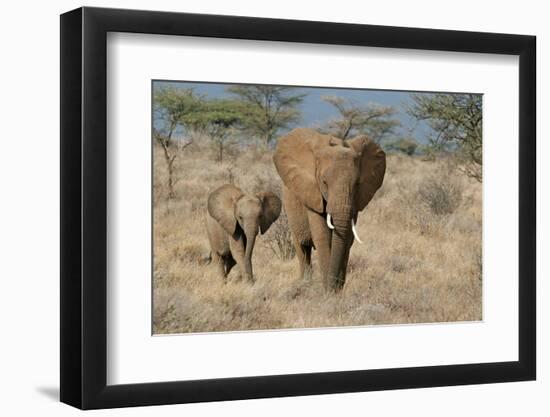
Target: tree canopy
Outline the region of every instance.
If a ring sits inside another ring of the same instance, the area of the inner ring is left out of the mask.
[[[393,118],[396,112],[394,108],[390,106],[384,106],[372,103],[367,105],[359,104],[341,97],[335,96],[323,96],[322,99],[336,108],[340,117],[329,120],[321,129],[344,140],[350,137],[360,134],[365,134],[378,143],[379,143],[387,136],[393,133],[400,123],[397,119]]]
[[[173,134],[179,126],[185,127],[185,117],[191,113],[199,110],[203,102],[203,97],[196,95],[192,89],[183,89],[171,87],[165,87],[158,90],[154,93],[153,102],[154,110],[158,118],[164,122],[163,126],[157,127],[157,137],[170,143]]]
[[[296,93],[296,88],[292,87],[261,85],[234,85],[227,88],[227,91],[235,96],[248,106],[245,107],[246,112],[243,121],[243,128],[247,133],[259,138],[263,141],[266,146],[270,146],[281,129],[289,128],[300,120],[300,112],[297,107],[303,102],[305,95]]]
[[[446,150],[457,151],[462,158],[464,171],[470,176],[480,181],[482,180],[482,96],[478,94],[457,94],[435,93],[433,94],[412,94],[413,104],[408,110],[409,114],[419,120],[426,121],[433,131],[428,137],[431,147],[436,150]]]
[[[183,118],[184,122],[195,130],[204,133],[216,144],[218,152],[218,159],[223,161],[223,153],[225,149],[238,129],[242,128],[248,113],[248,106],[239,101],[233,100],[218,99],[203,102],[196,110],[186,114]]]

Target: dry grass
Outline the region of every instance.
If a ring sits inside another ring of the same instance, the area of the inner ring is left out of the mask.
[[[315,260],[313,280],[305,281],[297,279],[298,264],[288,246],[288,235],[282,218],[265,235],[258,238],[253,259],[256,284],[252,286],[244,282],[235,282],[236,268],[231,272],[227,286],[216,274],[214,267],[205,261],[210,251],[204,225],[206,197],[210,191],[227,182],[233,182],[249,193],[264,190],[280,191],[280,180],[273,166],[270,152],[253,149],[226,157],[223,163],[214,162],[213,152],[204,144],[193,144],[182,153],[176,163],[176,200],[166,201],[166,168],[159,151],[155,150],[154,197],[154,333],[173,333],[284,328],[301,328],[358,325],[416,323],[481,320],[482,311],[481,294],[481,242],[482,226],[481,185],[467,177],[444,160],[424,161],[419,158],[396,155],[389,156],[384,184],[368,207],[358,218],[359,232],[365,243],[352,248],[345,287],[340,294],[326,294],[321,285]]]

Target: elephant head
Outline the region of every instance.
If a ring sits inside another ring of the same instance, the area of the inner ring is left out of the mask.
[[[347,259],[354,236],[359,241],[355,226],[358,212],[364,209],[382,184],[385,173],[386,163],[385,154],[381,148],[365,136],[360,136],[346,141],[327,135],[321,134],[311,129],[295,129],[279,141],[274,157],[274,163],[286,187],[309,209],[326,217],[326,226],[332,230],[329,270],[325,271],[327,283],[333,289],[341,288],[344,283]]]
[[[258,232],[265,234],[273,222],[279,217],[281,209],[281,200],[271,192],[261,192],[255,195],[247,195],[240,189],[232,185],[224,185],[213,192],[208,199],[208,212],[234,240],[241,240],[244,248],[244,272],[249,280],[253,281],[252,261],[251,263],[253,249]]]

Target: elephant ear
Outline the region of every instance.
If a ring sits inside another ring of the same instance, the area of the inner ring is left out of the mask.
[[[273,158],[275,166],[283,182],[288,189],[292,191],[301,202],[309,208],[319,213],[323,213],[323,199],[315,176],[316,170],[316,161],[314,153],[314,148],[320,145],[324,142],[328,142],[328,136],[320,134],[312,129],[299,128],[293,130],[278,141],[277,147]]]
[[[227,184],[220,187],[210,194],[207,205],[208,212],[222,227],[226,232],[233,236],[236,231],[237,223],[234,213],[235,204],[239,198],[243,196],[243,192],[238,188],[232,185]]]
[[[270,192],[262,192],[257,194],[257,196],[260,200],[262,204],[262,214],[260,218],[260,229],[262,236],[266,232],[274,221],[279,217],[281,210],[281,200],[274,193]]]
[[[360,156],[360,168],[359,187],[356,193],[356,203],[359,210],[363,210],[371,200],[376,192],[381,186],[384,178],[386,167],[386,156],[384,151],[374,142],[365,136],[359,136],[347,142]]]

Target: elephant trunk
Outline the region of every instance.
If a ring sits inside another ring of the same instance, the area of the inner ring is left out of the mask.
[[[347,211],[342,213],[332,213],[332,223],[334,227],[332,234],[331,251],[329,267],[326,284],[327,288],[336,291],[341,290],[345,282],[348,255],[351,246],[352,220],[351,212]]]
[[[252,225],[245,229],[246,242],[244,260],[244,273],[249,282],[254,282],[253,272],[252,265],[252,255],[255,243],[255,240],[259,229],[259,225]]]

